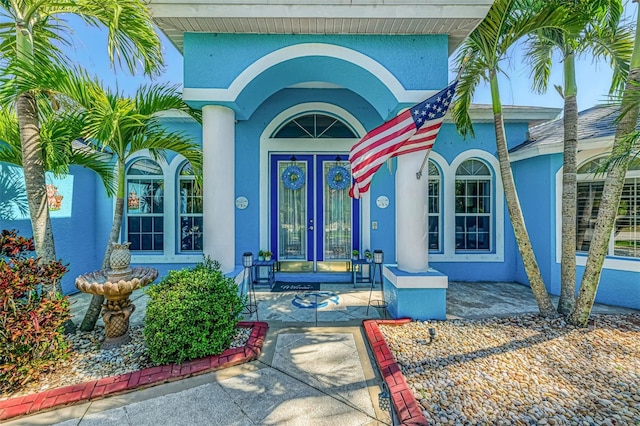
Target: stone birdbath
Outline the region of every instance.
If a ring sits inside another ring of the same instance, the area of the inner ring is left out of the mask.
[[[106,299],[103,305],[102,317],[105,324],[105,339],[101,345],[101,349],[112,349],[130,341],[129,330],[129,319],[135,308],[129,297],[133,291],[150,283],[158,277],[158,270],[148,267],[129,267],[130,261],[129,242],[121,244],[114,244],[114,248],[110,258],[111,269],[84,274],[76,278],[75,285],[82,292],[94,295],[103,295]]]

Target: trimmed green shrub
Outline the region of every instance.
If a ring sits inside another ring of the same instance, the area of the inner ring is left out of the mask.
[[[33,240],[17,236],[16,231],[3,230],[0,234],[0,393],[15,391],[21,386],[54,367],[58,361],[65,358],[69,352],[68,342],[64,335],[64,323],[70,316],[68,300],[60,295],[50,295],[52,287],[68,271],[60,261],[44,263],[26,254],[34,251]]]
[[[246,302],[245,297],[240,294],[234,279],[225,277],[221,271],[219,262],[205,259],[204,263],[198,264],[195,268],[172,271],[158,284],[147,288],[146,292],[150,298],[147,305],[144,330],[143,332],[151,360],[157,364],[178,363],[188,360],[221,353],[229,347]]]

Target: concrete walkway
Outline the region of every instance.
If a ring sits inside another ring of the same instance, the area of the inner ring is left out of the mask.
[[[319,294],[270,293],[266,290],[256,292],[258,311],[249,318],[268,322],[270,326],[262,355],[257,361],[180,381],[39,414],[6,423],[10,425],[60,424],[65,425],[252,425],[258,424],[299,425],[369,425],[390,424],[389,414],[378,409],[377,397],[381,382],[363,337],[361,321],[367,318],[379,318],[384,313],[372,308],[367,312],[370,288],[355,288],[351,285],[322,284]],[[449,318],[475,318],[536,312],[537,308],[529,287],[510,283],[451,283],[447,297]],[[89,298],[84,295],[73,296],[72,309],[77,323],[86,309]],[[132,320],[135,324],[142,320],[147,298],[139,291],[134,294],[137,309]],[[621,313],[634,311],[597,305],[593,312]],[[374,291],[373,298],[380,296],[378,291]]]

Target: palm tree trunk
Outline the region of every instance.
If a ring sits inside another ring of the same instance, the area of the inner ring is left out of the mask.
[[[576,261],[575,257],[576,247],[577,186],[576,179],[577,167],[576,163],[577,149],[578,118],[577,99],[577,86],[575,80],[575,59],[572,53],[565,57],[564,64],[565,78],[564,113],[564,137],[562,205],[561,289],[558,310],[561,314],[567,315],[572,311],[575,304],[576,274]]]
[[[34,92],[26,92],[19,95],[16,104],[16,112],[18,119],[21,145],[22,163],[28,202],[36,255],[44,262],[56,261],[55,247],[47,200],[45,172],[41,144],[37,101]],[[30,29],[26,23],[21,22],[16,24],[16,52],[18,59],[25,61],[31,61],[33,56],[33,42]],[[62,294],[61,282],[57,281],[48,292],[51,298],[57,293]]]
[[[123,162],[119,161],[118,168],[118,185],[116,203],[112,225],[102,264],[102,269],[106,270],[110,269],[110,257],[113,250],[113,243],[117,243],[120,235],[124,206],[125,167]],[[104,296],[100,295],[93,295],[91,301],[79,329],[85,331],[89,331],[93,330],[101,312]]]
[[[589,249],[588,256],[575,307],[567,320],[572,324],[583,327],[587,326],[599,283],[602,269],[607,252],[610,238],[615,221],[628,167],[628,161],[621,161],[610,165],[605,181],[598,213]],[[631,148],[630,142],[624,138],[635,129],[640,109],[637,103],[632,105],[630,99],[632,92],[640,92],[640,46],[638,39],[640,32],[637,27],[635,44],[631,64],[631,68],[622,101],[621,112],[627,111],[619,122],[617,126],[612,155],[616,156],[624,154]]]
[[[589,192],[586,197],[586,202],[582,211],[580,222],[577,226],[576,243],[576,249],[581,249],[584,243],[592,214],[594,207],[594,203],[596,194],[594,194],[594,188],[590,186],[589,188]]]
[[[43,262],[56,261],[55,247],[48,207],[46,189],[46,184],[43,157],[40,142],[38,110],[36,100],[33,92],[26,92],[18,96],[16,107],[20,132],[23,169],[33,235],[36,254]],[[56,292],[63,294],[59,280],[54,287],[48,291],[51,295]]]
[[[491,69],[490,77],[497,150],[501,176],[507,205],[515,236],[529,282],[541,314],[548,317],[556,315],[556,310],[550,300],[535,257],[527,231],[514,182],[506,141],[502,111],[497,78],[495,71]]]

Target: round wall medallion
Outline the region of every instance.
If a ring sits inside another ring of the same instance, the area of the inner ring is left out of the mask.
[[[376,200],[376,204],[378,207],[383,209],[388,207],[389,203],[389,200],[387,196],[381,195]]]
[[[247,198],[243,196],[236,197],[235,204],[237,208],[242,210],[247,208],[248,206],[248,200]]]

